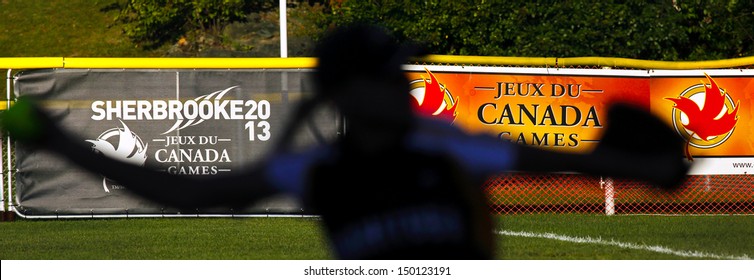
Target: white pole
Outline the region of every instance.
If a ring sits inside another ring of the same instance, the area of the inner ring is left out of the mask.
[[[6,153],[6,159],[7,175],[5,179],[0,177],[0,181],[1,180],[7,179],[7,209],[5,202],[5,196],[3,196],[3,211],[12,211],[12,207],[11,202],[13,201],[12,194],[12,186],[11,167],[12,169],[11,160],[11,141],[10,136],[6,135],[5,141]],[[7,96],[6,110],[10,109],[11,99],[11,73],[12,69],[8,69],[7,73],[6,82],[6,98]],[[2,183],[0,183],[0,188],[3,188]]]
[[[600,182],[604,189],[605,203],[605,214],[608,215],[614,215],[615,213],[614,194],[614,186],[613,179],[608,177],[603,182],[601,177],[601,182]]]
[[[280,58],[288,58],[287,41],[287,0],[279,0],[279,8],[280,41]],[[288,74],[285,70],[281,74],[281,91],[283,103],[287,105],[288,99]]]
[[[287,43],[287,0],[279,0],[280,26],[280,58],[288,58]]]

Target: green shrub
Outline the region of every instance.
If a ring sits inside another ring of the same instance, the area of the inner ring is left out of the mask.
[[[610,0],[604,1],[579,0],[567,1],[541,1],[520,0],[498,1],[459,0],[453,1],[431,0],[420,1],[374,0],[343,0],[332,4],[329,20],[338,26],[359,22],[379,23],[392,31],[400,39],[424,42],[434,54],[555,57],[595,56],[621,57],[660,60],[697,60],[730,58],[754,55],[754,38],[751,34],[751,28],[754,24],[754,2],[733,0],[723,1],[692,0],[686,1],[669,1]]]
[[[219,35],[225,25],[238,20],[243,20],[247,14],[253,10],[268,6],[271,1],[217,0],[128,0],[123,7],[117,20],[123,24],[124,33],[134,42],[145,48],[152,48],[157,47],[167,42],[175,41],[188,32],[197,30],[203,33],[214,35]]]

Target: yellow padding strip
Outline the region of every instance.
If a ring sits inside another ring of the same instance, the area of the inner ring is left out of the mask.
[[[0,57],[0,69],[20,69],[43,68],[62,68],[64,57]]]
[[[65,63],[64,68],[107,68],[112,69],[127,68],[152,69],[150,68],[165,69],[233,69],[256,68],[262,69],[266,68],[270,69],[313,68],[316,66],[316,58],[298,57],[296,58],[65,58]]]
[[[453,65],[492,65],[515,66],[532,66],[537,67],[548,66],[552,67],[556,65],[557,58],[553,57],[502,57],[480,56],[465,56],[443,55],[429,55],[420,59],[418,61],[431,63]]]
[[[659,61],[619,58],[589,57],[583,57],[561,58],[557,61],[560,67],[585,66],[595,66],[621,68],[652,69],[682,70],[699,69],[709,69],[732,68],[746,66],[754,66],[754,57],[748,57],[720,60],[698,61],[685,61],[679,62]]]
[[[149,58],[145,57],[135,58],[75,58],[53,57],[0,57],[0,69],[66,68],[89,69],[89,68],[114,69],[128,68],[133,69],[290,69],[313,68],[318,64],[316,58],[308,57],[276,58]],[[676,62],[604,57],[570,57],[566,58],[546,57],[506,57],[482,56],[431,55],[419,58],[415,58],[415,62],[448,65],[488,65],[511,66],[550,67],[567,67],[582,66],[643,69],[666,69],[671,70],[694,69],[718,69],[754,66],[754,56],[720,60],[698,61],[684,61]]]
[[[9,101],[1,100],[0,103],[0,111],[6,110],[8,106]],[[11,105],[13,104],[12,100],[11,102],[10,101]]]
[[[417,61],[422,62],[447,65],[488,65],[511,66],[552,67],[563,67],[586,66],[620,68],[647,69],[687,70],[692,69],[710,69],[731,68],[747,66],[754,66],[754,56],[721,60],[697,61],[685,61],[677,62],[605,57],[572,57],[566,58],[544,57],[497,57],[475,56],[433,55],[429,55]]]

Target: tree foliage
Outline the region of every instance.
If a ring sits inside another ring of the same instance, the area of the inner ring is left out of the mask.
[[[754,4],[750,1],[676,0],[659,0],[653,1],[623,0],[592,1],[586,0],[556,1],[530,1],[525,0],[495,1],[461,0],[451,1],[435,0],[413,1],[385,0],[343,0],[332,4],[330,20],[335,26],[359,22],[376,22],[391,30],[399,39],[424,42],[435,54],[558,57],[593,56],[619,57],[660,60],[695,60],[720,59],[754,55],[754,39],[751,28],[754,24]]]
[[[119,0],[121,4],[113,5],[121,10],[116,21],[123,29],[124,33],[132,42],[145,49],[157,49],[165,46],[167,56],[216,56],[229,57],[250,56],[265,57],[280,55],[279,19],[278,0]],[[289,55],[298,56],[310,56],[316,40],[322,35],[327,24],[324,0],[288,0],[287,4],[288,48]]]
[[[754,1],[726,0],[608,0],[602,1],[580,0],[557,1],[541,0],[515,0],[501,1],[479,0],[426,0],[418,1],[396,0],[296,0],[287,2],[290,7],[303,7],[302,13],[289,15],[289,20],[295,24],[297,15],[307,17],[297,32],[304,35],[292,38],[302,42],[312,42],[320,37],[326,26],[339,26],[358,22],[377,23],[389,29],[401,40],[424,42],[434,54],[500,56],[566,57],[589,56],[617,57],[672,61],[720,59],[754,55]],[[262,45],[251,42],[251,29],[258,29],[259,33],[268,34],[266,24],[277,24],[276,20],[245,26],[237,24],[259,18],[261,10],[276,10],[277,1],[269,0],[120,0],[126,2],[122,7],[119,20],[123,25],[125,34],[134,42],[146,48],[153,48],[176,41],[187,34],[193,34],[193,41],[205,45],[214,45],[227,49],[260,49]],[[223,29],[232,24],[234,29],[250,29],[240,38],[227,38],[229,31]],[[262,36],[263,44],[269,45],[276,37]],[[324,12],[326,17],[311,14]]]
[[[123,23],[124,33],[134,42],[146,48],[157,47],[167,42],[174,41],[189,31],[198,31],[215,35],[219,34],[224,26],[234,21],[243,19],[249,12],[263,7],[271,1],[260,0],[252,1],[244,0],[127,0],[121,10],[118,20]]]

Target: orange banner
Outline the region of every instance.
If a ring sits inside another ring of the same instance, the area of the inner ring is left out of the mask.
[[[606,111],[609,104],[620,101],[634,103],[646,108],[649,104],[649,80],[644,77],[623,77],[591,75],[547,75],[504,73],[474,73],[433,71],[428,69],[423,71],[413,71],[408,73],[412,83],[412,95],[417,98],[419,111],[452,120],[454,124],[472,133],[489,133],[497,136],[502,140],[570,152],[585,152],[593,149],[606,124]],[[439,94],[444,102],[440,103],[431,101]],[[439,84],[439,90],[433,86]]]
[[[688,157],[754,157],[754,117],[751,109],[754,104],[754,72],[736,70],[680,71],[615,70],[607,69],[563,69],[442,66],[406,66],[407,74],[412,82],[411,94],[415,97],[417,109],[424,114],[447,119],[456,125],[472,133],[490,133],[506,141],[569,152],[587,152],[594,147],[606,125],[606,112],[609,105],[615,102],[629,102],[647,108],[674,128],[688,143]]]

